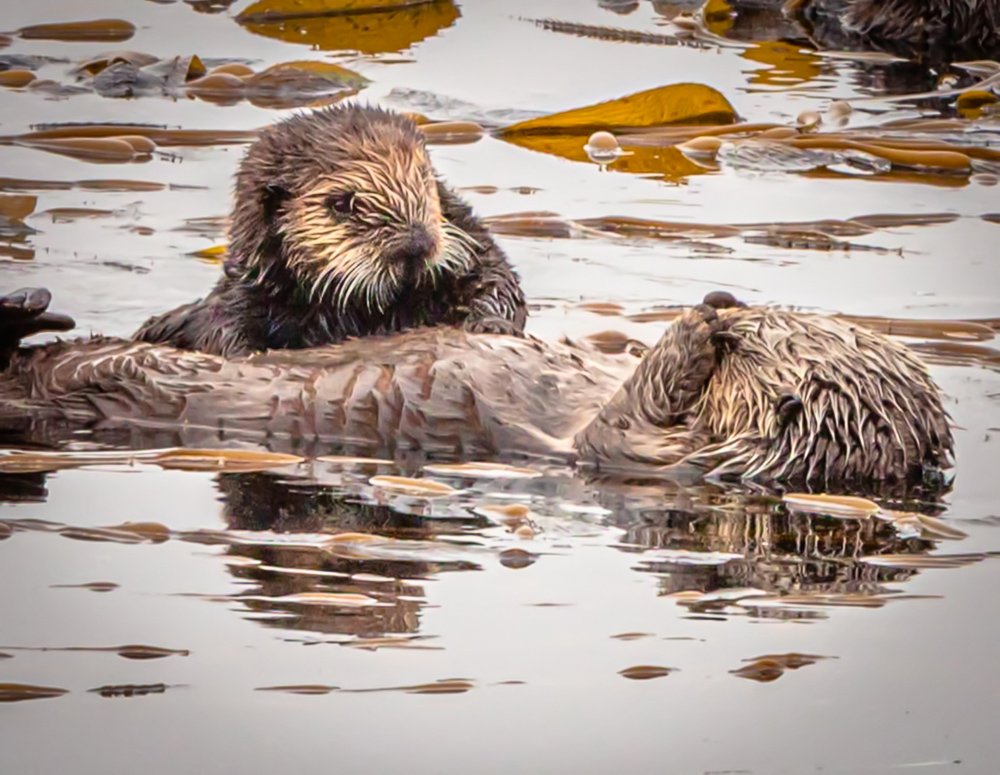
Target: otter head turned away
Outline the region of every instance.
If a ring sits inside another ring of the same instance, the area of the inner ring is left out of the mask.
[[[418,127],[405,116],[369,107],[343,106],[291,117],[264,130],[246,154],[237,173],[225,275],[207,298],[152,319],[135,335],[138,339],[229,355],[258,349],[299,348],[327,344],[347,338],[440,324],[461,324],[474,332],[520,333],[527,311],[517,278],[500,249],[468,207],[437,178]]]

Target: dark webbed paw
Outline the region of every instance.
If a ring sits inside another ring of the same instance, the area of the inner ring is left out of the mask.
[[[14,350],[19,344],[20,340],[37,333],[46,332],[68,331],[75,326],[74,320],[68,316],[47,311],[51,298],[50,292],[43,288],[24,288],[0,297],[0,352]]]
[[[735,348],[740,338],[729,330],[729,321],[719,316],[716,310],[723,307],[717,307],[711,304],[704,303],[694,307],[694,312],[700,316],[703,322],[709,328],[708,340],[716,349],[718,353],[728,352]],[[707,299],[715,294],[708,294]]]
[[[479,334],[500,334],[514,336],[522,336],[523,333],[520,327],[513,321],[497,316],[487,316],[483,317],[471,317],[466,319],[463,324],[463,329],[468,332]]]
[[[726,291],[717,290],[709,293],[704,297],[702,304],[712,307],[714,309],[723,309],[736,307],[739,308],[744,308],[748,305],[737,299],[730,293]]]

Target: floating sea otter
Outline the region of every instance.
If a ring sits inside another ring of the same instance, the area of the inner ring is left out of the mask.
[[[436,177],[416,124],[401,115],[363,106],[342,106],[296,115],[263,130],[242,161],[237,176],[225,273],[207,298],[150,319],[137,331],[136,339],[229,356],[257,350],[312,347],[338,342],[348,337],[390,333],[420,326],[457,323],[470,331],[517,334],[523,330],[527,307],[516,276],[500,249],[469,208]]]
[[[931,62],[947,62],[961,59],[1000,58],[1000,0],[786,0],[786,12],[802,20],[810,27],[813,39],[827,48],[871,48]]]
[[[131,443],[217,445],[220,439],[253,438],[275,448],[338,447],[356,454],[396,455],[412,449],[433,457],[478,458],[521,455],[554,457],[605,470],[654,472],[692,466],[714,474],[730,474],[765,481],[804,481],[825,486],[910,481],[950,465],[953,442],[939,393],[922,364],[903,346],[854,324],[819,316],[745,307],[727,293],[716,292],[675,321],[638,365],[566,345],[547,344],[531,338],[471,334],[456,327],[441,326],[303,351],[275,351],[230,359],[158,345],[97,338],[14,350],[15,338],[50,327],[65,330],[69,320],[46,312],[48,296],[45,291],[22,291],[0,299],[0,330],[7,330],[6,370],[0,374],[0,429],[20,424],[22,433],[44,438],[51,428],[93,427],[129,430]]]

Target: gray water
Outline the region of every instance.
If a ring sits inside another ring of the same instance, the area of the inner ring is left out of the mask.
[[[932,514],[967,537],[945,540],[886,522],[792,513],[773,495],[710,485],[586,481],[569,470],[539,467],[534,478],[484,481],[433,476],[461,491],[438,499],[392,494],[367,482],[396,466],[314,464],[270,473],[169,472],[152,465],[97,465],[46,473],[0,474],[0,683],[65,689],[54,697],[0,703],[0,772],[609,772],[996,772],[1000,683],[997,666],[1000,386],[996,338],[957,353],[929,333],[931,365],[956,426],[954,486],[939,504],[887,504]],[[566,219],[619,216],[716,224],[781,223],[903,213],[900,222],[851,239],[854,249],[813,250],[723,238],[673,242],[582,234],[566,239],[501,235],[532,303],[531,332],[546,338],[616,330],[651,343],[666,324],[632,319],[636,314],[698,301],[707,291],[724,287],[749,302],[885,318],[982,321],[998,330],[997,219],[1000,203],[992,175],[833,176],[723,168],[698,174],[632,174],[529,150],[489,136],[474,143],[431,147],[436,168],[484,216],[546,210]],[[72,65],[109,49],[245,61],[256,70],[293,60],[335,61],[371,80],[357,99],[441,117],[501,123],[687,80],[718,88],[744,120],[786,123],[833,100],[928,89],[937,75],[814,54],[778,43],[658,45],[589,38],[542,29],[529,20],[545,18],[664,34],[681,4],[640,2],[614,11],[583,0],[436,3],[393,20],[370,16],[305,23],[266,35],[234,21],[246,0],[207,14],[185,2],[51,0],[3,6],[0,28],[92,18],[126,18],[139,29],[123,43],[15,40],[0,53],[62,58],[39,67],[38,76],[73,85]],[[240,145],[166,148],[145,163],[101,164],[0,144],[0,194],[37,196],[25,233],[0,240],[1,287],[48,285],[59,310],[76,316],[80,331],[127,335],[149,315],[203,294],[219,273],[219,264],[190,254],[223,241],[221,229],[191,221],[225,215]],[[252,129],[273,121],[281,110],[150,96],[129,100],[0,88],[0,135],[17,134],[45,122],[140,122],[192,129]],[[859,102],[851,121],[866,123],[951,112],[949,100],[909,103]],[[98,540],[84,529],[129,522],[159,523],[157,541]],[[48,185],[98,179],[153,181],[165,189],[114,191]],[[514,503],[530,506],[530,531],[483,516],[482,508]],[[669,668],[666,675],[636,681],[620,673],[636,665]],[[152,654],[113,651],[129,643],[187,652]],[[788,654],[814,655],[799,669],[774,670]],[[957,217],[925,225],[904,225],[939,212]],[[588,301],[618,305],[602,316],[580,305]],[[766,655],[765,673],[734,674]],[[1000,136],[988,122],[979,127],[995,146]],[[351,597],[288,597],[311,591]]]

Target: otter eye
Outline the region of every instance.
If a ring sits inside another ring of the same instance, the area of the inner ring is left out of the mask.
[[[335,194],[328,197],[326,201],[327,208],[336,216],[345,216],[353,213],[355,204],[355,195],[352,191],[347,193]]]

